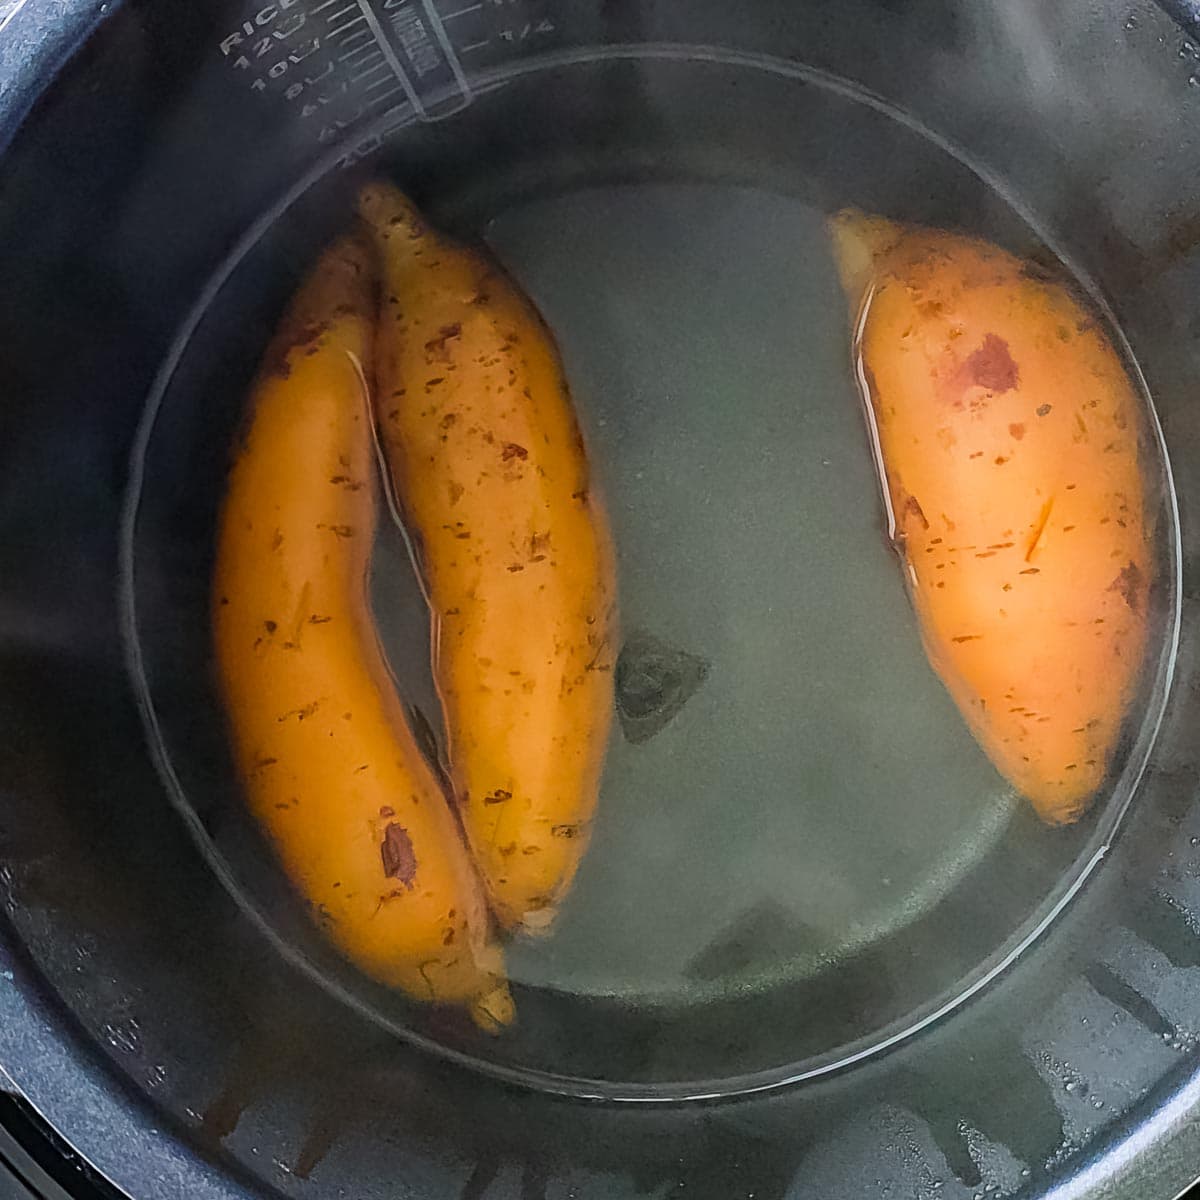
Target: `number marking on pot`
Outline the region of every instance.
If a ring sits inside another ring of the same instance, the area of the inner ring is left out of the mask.
[[[557,32],[556,20],[527,10],[532,6],[545,10],[552,0],[441,0],[442,10],[435,0],[255,0],[261,7],[247,8],[216,47],[238,80],[265,100],[285,104],[319,144],[329,146],[347,139],[366,121],[394,110],[398,120],[412,115],[430,123],[455,114],[471,103],[472,91],[460,60],[487,50],[492,56],[522,52]],[[352,157],[362,157],[361,146]]]

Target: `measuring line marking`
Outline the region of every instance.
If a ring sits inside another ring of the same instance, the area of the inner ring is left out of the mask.
[[[489,39],[483,39],[483,40],[465,45],[460,48],[460,53],[465,53],[481,49],[489,44]]]
[[[388,65],[385,61],[382,61],[370,67],[351,76],[351,81],[356,83],[366,78],[380,70],[386,69]]]
[[[367,107],[372,107],[404,93],[405,89],[398,85],[390,91],[386,92],[370,101]]]
[[[410,92],[411,86],[408,82],[405,70],[388,41],[385,33],[376,15],[369,5],[369,0],[358,0],[358,5],[362,13],[362,19],[366,20],[390,68],[403,87],[406,92]],[[410,94],[410,98],[415,101],[415,97]]]
[[[345,15],[354,11],[359,6],[356,4],[350,4],[326,18],[328,23],[332,23]]]
[[[344,64],[347,70],[355,71],[369,64],[374,65],[374,53],[368,53],[365,57],[356,62],[351,62],[347,61],[351,55],[345,55],[338,59],[338,62]],[[369,46],[359,47],[351,54],[361,53],[365,50],[370,51],[374,51],[373,45]]]
[[[342,48],[347,48],[352,43],[363,37],[370,39],[372,35],[370,30],[364,29],[353,33],[348,37],[339,40],[338,45]],[[365,49],[365,45],[361,45],[354,48],[357,50]]]
[[[327,33],[327,41],[336,38],[347,30],[352,28],[363,21],[362,16],[345,22],[341,25]]]
[[[362,66],[374,56],[383,54],[378,46],[373,43],[369,45],[356,47],[337,57],[338,62],[346,63],[349,67],[356,68]],[[358,58],[358,62],[351,62],[354,58]]]
[[[390,0],[386,18],[375,10],[373,0],[358,0],[358,8],[393,74],[421,120],[431,121],[458,111],[471,101],[471,91],[433,0]],[[438,97],[435,113],[425,102],[433,97]],[[452,88],[453,95],[441,95]]]
[[[349,38],[342,38],[344,34],[353,29],[353,23],[349,23],[328,34],[326,39],[327,43],[335,46],[339,46],[345,41],[349,41]]]
[[[339,2],[339,0],[322,0],[322,3],[312,10],[312,15],[319,13],[330,7],[334,4]]]
[[[480,11],[483,7],[482,3],[477,3],[444,15],[440,18],[445,22],[475,12]]]

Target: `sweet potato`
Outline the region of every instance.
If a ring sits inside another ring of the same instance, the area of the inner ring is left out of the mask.
[[[1139,449],[1139,400],[1126,370],[1097,319],[1046,273],[986,242],[941,231],[904,226],[851,211],[833,218],[831,230],[843,280],[857,323],[856,361],[883,477],[892,535],[902,557],[928,657],[989,759],[1050,824],[1079,817],[1106,777],[1146,654],[1154,545]]]
[[[287,873],[330,939],[365,973],[420,1000],[465,1004],[483,1027],[496,1028],[513,1017],[500,952],[490,939],[486,903],[446,797],[408,728],[378,643],[366,595],[366,579],[376,519],[377,491],[369,405],[361,372],[370,366],[375,309],[370,251],[348,238],[327,251],[300,292],[268,352],[251,398],[248,430],[231,472],[221,520],[212,592],[216,658],[238,762],[252,810],[269,833]]]
[[[445,713],[450,771],[468,839],[499,920],[507,927],[536,933],[548,928],[586,848],[612,716],[616,582],[606,514],[591,483],[584,448],[552,337],[528,300],[495,263],[432,229],[396,189],[376,183],[363,190],[359,208],[373,231],[383,264],[383,299],[377,351],[377,419],[400,505],[419,554],[433,616],[434,671]]]

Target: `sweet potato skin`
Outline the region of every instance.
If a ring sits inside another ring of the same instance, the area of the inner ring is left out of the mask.
[[[422,1001],[465,1005],[483,1028],[496,1029],[513,1018],[499,947],[491,941],[485,900],[443,789],[418,749],[392,685],[369,611],[366,583],[378,501],[369,409],[363,379],[370,366],[375,309],[372,262],[367,245],[348,237],[326,251],[294,301],[268,351],[250,401],[249,421],[230,474],[219,528],[212,603],[216,663],[237,760],[250,807],[269,835],[291,881],[330,940],[363,972]]]
[[[613,712],[613,670],[617,652],[616,575],[607,514],[590,476],[586,453],[553,339],[532,304],[493,261],[433,229],[397,189],[379,182],[364,189],[359,204],[381,255],[384,287],[378,346],[377,420],[399,503],[418,549],[433,617],[434,672],[445,714],[450,772],[470,846],[501,925],[535,935],[548,930],[588,844]]]
[[[1142,666],[1147,644],[1154,543],[1139,447],[1140,403],[1129,376],[1101,326],[1062,286],[993,244],[944,232],[909,227],[850,211],[833,218],[831,229],[843,281],[857,320],[856,364],[881,469],[893,540],[901,553],[928,658],[993,764],[1050,824],[1079,818],[1106,777]]]

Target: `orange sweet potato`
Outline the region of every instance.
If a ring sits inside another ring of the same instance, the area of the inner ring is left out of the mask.
[[[616,577],[607,516],[591,480],[584,448],[553,339],[529,300],[489,258],[432,229],[403,195],[385,184],[371,184],[361,194],[360,207],[381,256],[384,294],[377,346],[377,421],[397,495],[419,552],[433,617],[434,671],[445,713],[450,771],[469,843],[501,925],[531,934],[547,931],[587,846],[612,716],[616,640]]]
[[[1081,815],[1106,776],[1145,655],[1153,552],[1139,447],[1139,401],[1127,373],[1100,325],[1063,286],[992,244],[945,232],[905,226],[850,211],[833,218],[831,229],[843,282],[857,321],[856,362],[876,445],[894,541],[900,551],[929,660],[993,764],[1051,824],[1069,822]]]
[[[373,442],[362,368],[370,369],[376,305],[370,252],[349,237],[326,251],[283,320],[253,391],[248,430],[231,472],[222,514],[213,583],[215,658],[248,801],[316,922],[348,958],[367,974],[420,1000],[464,1005],[480,1026],[493,1031],[514,1016],[500,949],[491,939],[485,900],[445,795],[410,731],[390,679],[368,608],[366,579],[378,505]]]

